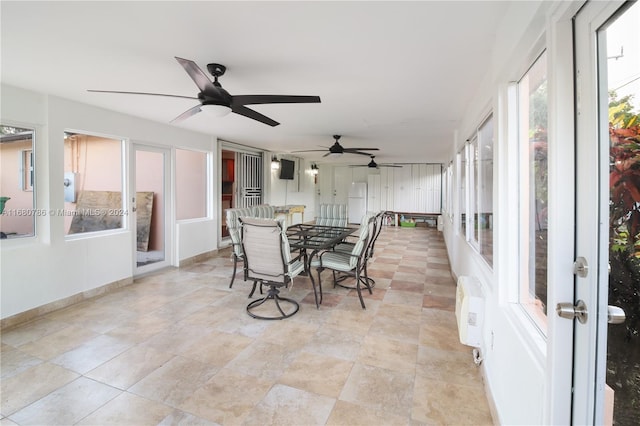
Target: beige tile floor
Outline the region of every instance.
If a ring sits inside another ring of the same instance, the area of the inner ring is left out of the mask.
[[[329,285],[329,272],[323,273],[325,296],[320,309],[316,309],[308,277],[295,278],[293,290],[284,294],[300,301],[300,312],[285,321],[264,321],[251,318],[245,312],[250,284],[237,279],[232,290],[228,286],[232,263],[226,248],[219,255],[186,268],[173,269],[138,279],[133,285],[46,315],[21,326],[1,331],[1,425],[153,425],[157,424],[352,425],[493,424],[479,370],[473,363],[471,349],[458,343],[455,316],[455,287],[441,234],[432,228],[383,228],[368,273],[377,281],[372,295],[365,293],[367,309],[362,311],[355,291]]]

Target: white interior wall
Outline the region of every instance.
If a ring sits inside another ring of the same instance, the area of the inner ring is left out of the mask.
[[[0,315],[4,318],[121,280],[131,279],[134,269],[134,234],[129,228],[93,236],[85,235],[71,239],[64,239],[64,217],[46,214],[36,217],[36,237],[1,241],[1,288]],[[169,126],[140,119],[58,98],[2,85],[2,124],[13,124],[36,129],[35,147],[36,169],[36,208],[44,211],[64,209],[63,184],[63,132],[69,129],[118,137],[169,148],[178,143],[182,146],[215,153],[215,138]],[[216,249],[217,239],[217,209],[212,208],[213,218],[176,225],[174,245],[179,247],[180,259]],[[217,200],[217,189],[213,189],[213,200]],[[32,267],[36,261],[39,267]],[[173,264],[178,264],[174,257]]]
[[[533,4],[525,5],[519,4],[518,10],[510,9],[502,25],[497,30],[493,62],[493,67],[486,76],[486,84],[481,85],[470,103],[459,129],[452,138],[451,159],[456,168],[455,155],[490,111],[494,112],[494,174],[493,178],[494,196],[494,270],[489,266],[459,232],[460,201],[457,180],[453,187],[453,220],[444,217],[444,235],[454,276],[467,275],[477,277],[481,284],[485,300],[485,315],[481,352],[484,359],[482,366],[491,400],[496,406],[497,424],[543,424],[547,422],[549,407],[549,383],[547,375],[547,348],[544,339],[523,314],[520,308],[512,299],[514,286],[518,281],[513,254],[518,252],[517,240],[518,224],[515,217],[508,212],[517,211],[517,169],[510,160],[514,146],[506,127],[506,92],[509,82],[516,81],[531,63],[531,52],[544,34],[548,23],[547,5]],[[459,176],[458,170],[454,170],[454,176]]]
[[[267,175],[270,183],[270,189],[267,196],[266,203],[276,206],[287,205],[305,205],[304,220],[306,222],[313,220],[315,216],[315,198],[316,184],[314,184],[314,178],[310,171],[311,163],[299,158],[296,162],[296,168],[295,172],[298,173],[298,180],[294,181],[279,179],[279,170],[272,170],[270,167],[270,159],[268,162],[268,171]],[[296,224],[301,222],[301,215],[296,213],[292,217],[292,224]],[[295,185],[299,183],[299,187]]]

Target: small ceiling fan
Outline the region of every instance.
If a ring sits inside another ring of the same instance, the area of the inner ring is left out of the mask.
[[[391,164],[379,164],[375,162],[375,156],[372,155],[370,156],[371,160],[367,165],[352,165],[348,167],[360,167],[377,168],[375,169],[382,167],[402,167],[401,165]]]
[[[338,142],[342,135],[333,135],[335,142],[331,147],[327,147],[321,150],[313,150],[293,151],[298,153],[303,152],[322,152],[328,150],[328,152],[322,157],[326,157],[333,154],[335,155],[339,155],[347,153],[352,154],[357,154],[370,156],[372,154],[362,151],[378,151],[378,148],[345,148]]]
[[[180,64],[195,83],[200,91],[196,97],[166,94],[137,92],[98,90],[87,90],[91,92],[124,94],[147,95],[179,98],[199,100],[200,104],[189,109],[172,120],[171,123],[180,122],[204,110],[210,111],[217,116],[222,116],[232,112],[258,121],[271,126],[276,126],[280,123],[256,111],[246,107],[246,105],[283,103],[320,103],[320,96],[268,95],[230,95],[221,85],[218,81],[218,77],[223,76],[227,68],[223,65],[212,63],[207,65],[207,69],[214,77],[213,83],[196,63],[191,60],[175,57]]]

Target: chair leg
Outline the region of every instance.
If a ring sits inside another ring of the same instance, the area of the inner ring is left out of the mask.
[[[363,272],[364,270],[363,281],[363,282],[371,295],[373,286],[374,288],[375,282],[372,278],[368,277],[367,264],[365,262]]]
[[[357,268],[356,271],[356,277],[355,275],[356,281],[356,288],[358,296],[360,300],[361,305],[363,309],[366,309],[366,307],[363,299],[360,285],[361,281],[360,273],[359,272]],[[371,289],[368,290],[371,292]]]
[[[253,281],[253,284],[252,289],[248,297],[251,298],[253,295],[256,289],[257,285],[257,281]],[[260,292],[262,295],[262,285],[261,283]]]
[[[321,272],[324,268],[319,267],[315,270],[317,271],[318,279],[318,285],[320,294],[320,298],[318,298],[318,293],[316,289],[315,283],[312,276],[312,271],[309,271],[309,276],[311,280],[317,309],[319,309],[319,305],[322,301],[322,295],[321,276]]]
[[[233,271],[231,281],[229,287],[231,289],[235,279],[237,268],[238,259],[234,252],[233,257],[234,264],[233,267]]]

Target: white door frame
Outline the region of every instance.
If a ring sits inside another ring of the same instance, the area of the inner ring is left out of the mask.
[[[576,94],[577,117],[576,129],[576,255],[587,259],[589,269],[586,277],[576,276],[574,303],[582,299],[587,306],[588,318],[585,324],[575,321],[574,338],[574,365],[572,423],[577,424],[604,424],[606,366],[608,285],[608,269],[609,199],[608,176],[609,141],[607,113],[603,121],[601,111],[607,111],[608,101],[606,70],[597,62],[603,58],[598,53],[597,32],[624,2],[616,0],[604,2],[590,2],[580,11],[575,20]]]

